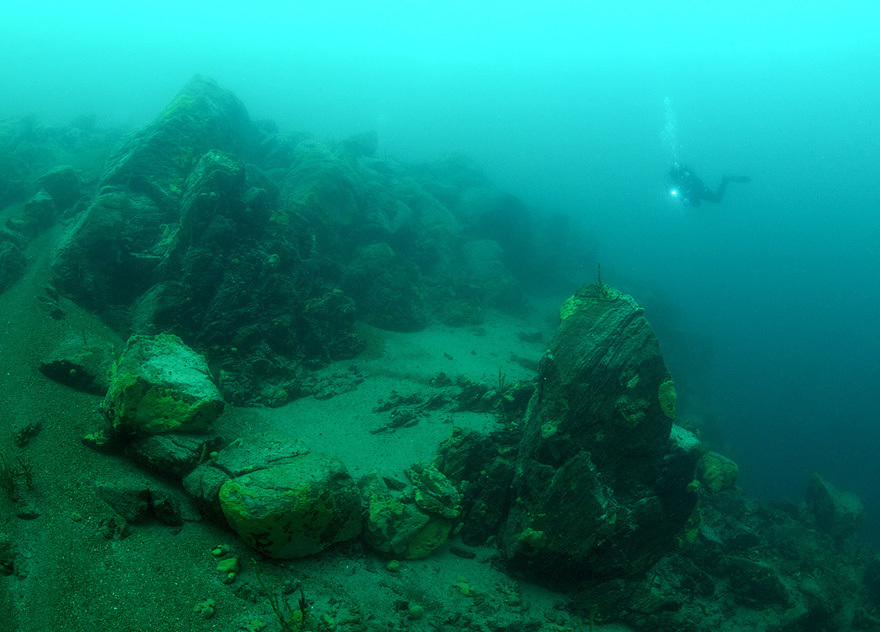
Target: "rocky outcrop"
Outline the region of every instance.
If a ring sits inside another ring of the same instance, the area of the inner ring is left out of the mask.
[[[672,433],[676,394],[653,331],[635,300],[604,285],[584,285],[561,309],[561,323],[538,369],[538,387],[528,407],[512,488],[515,499],[502,532],[501,549],[511,568],[557,584],[594,586],[638,576],[676,546],[696,506],[697,496],[691,485],[700,443],[682,428]]]
[[[243,151],[256,140],[257,133],[240,101],[208,79],[198,77],[192,80],[154,123],[129,136],[109,160],[97,197],[68,232],[57,250],[53,266],[58,288],[85,305],[101,312],[126,309],[148,289],[162,279],[159,267],[175,239],[188,180],[204,155],[210,151]],[[218,196],[230,190],[208,191],[196,184],[193,193]],[[221,199],[227,204],[234,203],[228,196]]]
[[[483,305],[511,309],[521,306],[522,290],[509,269],[512,260],[521,261],[531,229],[528,209],[514,197],[493,193],[477,170],[450,157],[433,166],[411,166],[376,156],[376,134],[361,134],[341,142],[321,142],[304,134],[280,133],[269,123],[253,124],[240,100],[209,79],[196,76],[154,122],[129,136],[111,156],[92,201],[76,203],[79,212],[57,247],[53,264],[54,284],[61,293],[92,310],[122,334],[172,332],[205,355],[218,372],[222,393],[231,403],[279,405],[298,391],[297,371],[355,355],[364,347],[353,333],[356,318],[389,330],[414,331],[437,318],[454,325],[477,323]],[[78,195],[73,173],[66,169],[47,175],[39,182],[55,191],[34,199],[34,218],[21,218],[22,229],[50,222]]]

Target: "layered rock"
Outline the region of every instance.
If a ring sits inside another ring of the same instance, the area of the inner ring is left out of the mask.
[[[664,363],[653,331],[636,301],[601,284],[583,286],[561,309],[562,321],[538,370],[538,387],[529,404],[512,487],[515,499],[502,532],[502,551],[511,568],[560,584],[596,585],[638,575],[675,547],[696,506],[697,496],[691,483],[699,453],[699,442],[683,428],[672,432],[675,407],[674,385]]]

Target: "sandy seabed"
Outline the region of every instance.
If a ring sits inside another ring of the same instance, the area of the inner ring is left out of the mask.
[[[184,497],[179,485],[145,470],[123,458],[95,452],[81,443],[82,436],[96,429],[96,411],[101,399],[53,382],[38,372],[39,363],[71,336],[110,342],[120,351],[125,341],[71,302],[61,299],[65,318],[52,319],[45,300],[53,248],[63,228],[58,226],[31,242],[27,275],[0,296],[0,451],[13,464],[20,458],[33,465],[33,484],[17,501],[0,491],[0,536],[10,540],[15,554],[13,575],[0,576],[0,632],[90,631],[278,630],[267,596],[259,592],[252,559],[256,556],[228,528],[199,518],[195,508],[184,509],[189,519],[179,529],[156,523],[132,525],[128,537],[107,539],[100,526],[115,513],[97,494],[97,483],[148,485]],[[430,460],[456,425],[488,431],[500,422],[494,415],[442,410],[426,414],[413,426],[380,433],[372,432],[388,423],[388,412],[373,412],[379,402],[391,395],[424,392],[439,373],[495,384],[500,372],[509,383],[532,378],[529,362],[537,362],[554,330],[557,301],[536,304],[524,318],[489,312],[480,327],[454,328],[435,326],[412,334],[370,331],[370,345],[361,357],[325,368],[322,372],[329,380],[362,376],[353,388],[323,401],[308,396],[276,409],[228,408],[215,429],[226,439],[271,429],[303,441],[314,450],[339,457],[355,479],[374,470],[403,480],[403,470],[414,462]],[[314,557],[286,562],[258,561],[263,581],[272,590],[285,591],[294,608],[303,594],[314,617],[314,630],[492,630],[505,623],[525,625],[524,629],[589,629],[589,622],[577,620],[560,608],[564,597],[506,575],[497,568],[495,549],[465,547],[454,539],[425,560],[402,561],[397,571],[359,542],[337,545]],[[229,544],[243,567],[233,583],[225,584],[212,551],[219,544]],[[14,431],[37,421],[42,430],[23,447],[13,441]],[[205,619],[193,607],[212,601],[214,616]],[[541,342],[526,342],[521,334],[542,333]]]

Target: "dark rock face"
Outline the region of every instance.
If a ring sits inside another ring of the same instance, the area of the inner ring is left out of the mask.
[[[455,427],[450,438],[441,445],[435,464],[447,477],[463,490],[462,509],[462,522],[459,534],[463,542],[469,545],[484,546],[490,538],[497,535],[504,522],[509,507],[511,482],[514,476],[516,449],[520,438],[514,431],[506,430],[487,436],[473,430]]]
[[[700,443],[680,427],[672,434],[675,393],[653,332],[636,301],[603,285],[589,285],[580,289],[561,309],[562,321],[539,368],[538,387],[529,405],[513,485],[515,499],[502,534],[502,551],[512,568],[561,584],[579,583],[589,586],[629,578],[649,568],[675,545],[696,506],[697,494],[687,486],[693,479]]]

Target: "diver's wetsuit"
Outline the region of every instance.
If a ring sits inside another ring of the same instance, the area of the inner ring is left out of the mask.
[[[693,206],[699,206],[702,200],[715,203],[720,203],[724,196],[728,183],[733,182],[745,183],[750,181],[749,177],[743,176],[729,177],[724,175],[717,190],[713,191],[704,184],[700,178],[696,176],[690,168],[680,163],[675,163],[669,173],[668,177],[670,194],[677,198],[681,199],[683,203]]]

